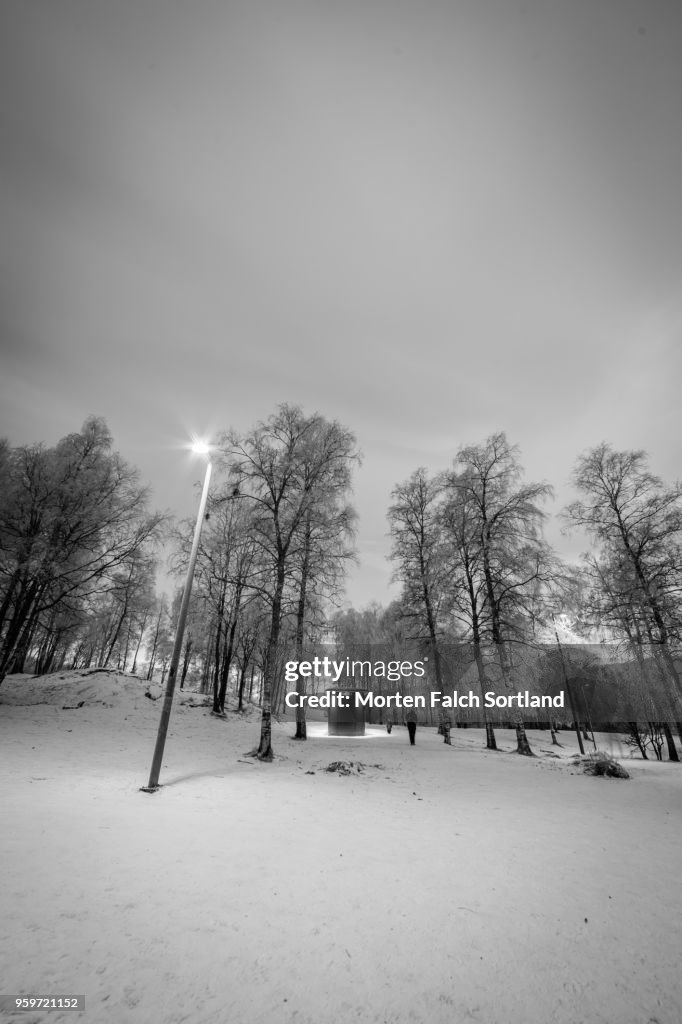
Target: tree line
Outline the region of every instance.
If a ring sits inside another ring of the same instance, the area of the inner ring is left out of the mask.
[[[37,671],[47,671],[70,658],[75,664],[108,666],[115,654],[127,664],[134,664],[154,607],[154,555],[168,517],[148,510],[148,489],[140,484],[138,473],[113,450],[113,439],[103,419],[90,417],[79,432],[67,435],[52,448],[40,444],[11,448],[6,441],[0,442],[0,683],[8,672],[21,671],[30,654]]]
[[[262,710],[261,736],[255,752],[264,760],[271,759],[271,714],[281,695],[281,646],[291,642],[300,661],[312,627],[323,624],[328,603],[341,596],[346,563],[354,557],[355,511],[349,501],[353,467],[361,461],[354,434],[339,423],[286,404],[246,433],[224,432],[214,449],[215,476],[203,528],[180,676],[181,687],[192,662],[201,664],[202,687],[213,692],[213,712],[224,715],[227,689],[236,672],[240,706],[257,691]],[[180,600],[179,591],[170,604],[155,594],[154,583],[161,543],[170,541],[174,547],[173,566],[179,577],[184,573],[189,552],[192,523],[175,524],[167,514],[149,511],[149,490],[140,485],[137,472],[113,450],[113,440],[104,421],[91,416],[78,434],[71,434],[53,446],[0,446],[0,683],[8,672],[21,672],[29,665],[38,674],[62,667],[109,667],[136,671],[141,650],[147,661],[147,678],[167,667]],[[298,738],[306,738],[303,714],[297,724]]]
[[[554,493],[547,482],[524,482],[518,447],[509,443],[504,433],[496,433],[477,445],[461,446],[449,471],[432,475],[422,467],[394,489],[389,514],[395,580],[402,584],[402,615],[432,651],[437,687],[443,690],[441,645],[458,639],[470,642],[482,692],[490,689],[491,673],[511,690],[516,648],[559,642],[555,618],[568,614],[578,635],[588,639],[598,630],[614,644],[624,642],[640,663],[642,685],[651,685],[647,662],[654,664],[658,704],[671,758],[678,760],[669,722],[675,722],[682,737],[680,669],[677,659],[680,641],[680,586],[682,582],[682,491],[679,484],[668,486],[650,472],[645,452],[618,452],[604,442],[578,457],[572,481],[580,497],[560,513],[566,529],[579,528],[587,532],[592,546],[576,566],[562,562],[543,537],[544,501]],[[531,754],[522,714],[515,715],[518,753]],[[487,747],[496,747],[492,721],[484,715]]]
[[[363,644],[410,645],[429,656],[435,686],[444,691],[450,675],[446,648],[466,644],[483,692],[491,689],[491,678],[511,688],[521,645],[559,644],[558,622],[571,621],[574,632],[588,640],[601,629],[612,643],[627,642],[640,660],[640,674],[665,702],[663,729],[670,757],[676,754],[669,723],[681,724],[679,672],[682,492],[651,474],[644,452],[619,452],[604,443],[578,457],[573,480],[578,498],[561,513],[566,528],[586,530],[592,547],[577,566],[563,563],[544,538],[545,503],[553,491],[547,482],[525,482],[518,448],[501,433],[459,449],[449,470],[437,474],[420,467],[393,489],[388,515],[395,578],[401,595],[386,608],[340,609],[346,570],[355,557],[357,514],[350,500],[353,472],[362,460],[354,433],[337,422],[286,403],[247,432],[223,432],[212,455],[215,475],[204,522],[180,674],[181,686],[190,670],[211,698],[214,714],[224,716],[228,692],[233,691],[238,708],[256,697],[262,708],[257,757],[272,758],[271,718],[282,706],[284,657],[307,658],[326,629],[340,655],[357,653]],[[187,565],[193,524],[149,509],[149,494],[136,473],[115,451],[105,421],[91,416],[79,431],[53,446],[0,447],[0,676],[29,667],[38,674],[61,667],[110,667],[165,677],[180,595],[169,601],[155,593],[154,580],[162,543],[172,544],[172,567],[181,579]],[[514,717],[519,753],[532,753],[521,712]],[[486,744],[496,747],[493,719],[486,715]],[[306,738],[305,714],[297,711],[296,737]]]

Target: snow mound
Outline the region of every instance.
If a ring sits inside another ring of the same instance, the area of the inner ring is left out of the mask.
[[[109,708],[133,709],[140,706],[140,698],[156,701],[163,695],[163,687],[136,676],[107,669],[80,669],[37,676],[22,674],[7,677],[0,688],[0,704],[22,706],[46,704],[62,710],[77,710],[85,706],[98,706]],[[181,703],[193,706],[203,706],[204,698],[192,691],[176,691],[176,697]]]
[[[336,773],[344,775],[360,774],[365,770],[369,768],[383,769],[382,764],[374,764],[368,765],[361,762],[345,761],[333,761],[324,770],[329,773]]]
[[[577,765],[582,764],[584,774],[595,776],[629,779],[630,775],[620,764],[608,754],[602,751],[595,751],[582,758],[576,758],[574,762]]]

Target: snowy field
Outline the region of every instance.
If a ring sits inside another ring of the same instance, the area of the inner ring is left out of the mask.
[[[597,737],[630,771],[630,781],[585,777],[572,765],[576,736],[560,733],[562,748],[551,747],[549,733],[528,733],[537,759],[517,757],[512,733],[498,731],[499,753],[485,752],[481,732],[454,729],[449,749],[433,730],[419,729],[413,749],[402,727],[353,740],[326,737],[326,725],[313,722],[308,743],[295,743],[291,720],[274,726],[275,762],[263,765],[244,755],[258,741],[258,717],[216,719],[188,693],[174,707],[158,793],[139,792],[147,782],[160,711],[141,681],[111,675],[70,673],[41,679],[12,675],[0,686],[2,906],[0,965],[4,994],[85,994],[86,1012],[16,1013],[2,1018],[26,1024],[49,1021],[125,1024],[409,1024],[679,1024],[682,1019],[682,766],[630,759],[628,747]],[[366,769],[346,776],[323,770],[336,760],[362,762]]]

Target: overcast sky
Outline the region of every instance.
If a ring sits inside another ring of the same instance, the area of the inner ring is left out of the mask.
[[[682,4],[677,0],[344,0],[243,0],[2,0],[0,7],[0,278],[2,285],[0,432],[14,444],[58,440],[92,413],[106,417],[119,449],[153,486],[155,504],[192,516],[201,467],[179,448],[189,435],[248,428],[285,400],[339,420],[355,431],[365,459],[355,483],[361,563],[347,594],[356,606],[390,597],[386,514],[391,488],[420,465],[441,470],[461,446],[501,430],[520,445],[528,479],[548,479],[559,493],[551,512],[570,498],[569,477],[577,454],[600,441],[649,450],[654,470],[670,480],[680,477],[682,350]],[[567,556],[579,550],[552,526],[547,534]]]

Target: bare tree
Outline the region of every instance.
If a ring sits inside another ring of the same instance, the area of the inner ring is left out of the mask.
[[[471,639],[482,699],[490,687],[485,665],[484,645],[487,622],[487,589],[482,567],[482,550],[476,503],[472,503],[471,495],[466,487],[459,485],[459,476],[455,472],[443,475],[444,501],[439,512],[445,545],[444,557],[449,571],[448,601],[451,614],[458,629],[464,637]],[[481,706],[486,736],[486,748],[497,750],[494,729],[483,698]]]
[[[297,588],[295,603],[295,657],[297,661],[303,660],[307,625],[313,627],[321,625],[323,618],[323,605],[339,597],[343,575],[348,564],[355,556],[353,547],[357,514],[352,506],[344,501],[348,482],[341,477],[335,484],[321,491],[315,503],[310,505],[305,514],[297,550],[294,557]],[[305,740],[307,736],[305,702],[299,701],[296,711],[296,724],[295,739]],[[296,687],[300,697],[305,693],[305,679],[299,676]],[[309,623],[311,610],[314,615]]]
[[[51,450],[39,445],[11,450],[4,447],[0,461],[0,548],[3,553],[0,569],[0,683],[7,671],[20,666],[29,648],[41,615],[76,598],[82,601],[108,589],[110,577],[136,553],[158,538],[166,517],[147,512],[148,490],[138,485],[138,474],[112,450],[113,440],[103,420],[93,417],[87,419],[80,433],[66,436]]]
[[[195,585],[194,606],[202,605],[212,650],[213,713],[224,716],[227,690],[241,613],[253,594],[249,595],[249,587],[256,585],[260,570],[256,558],[256,545],[251,533],[250,508],[233,493],[235,487],[223,479],[209,499],[206,523],[202,535],[195,573]],[[191,543],[192,524],[187,523],[179,539],[177,566],[183,572]],[[208,635],[201,640],[204,650],[208,647]]]
[[[482,584],[489,636],[494,648],[505,685],[511,689],[512,672],[509,643],[527,638],[529,600],[534,602],[538,581],[550,581],[552,556],[542,537],[543,514],[537,503],[553,493],[547,483],[523,484],[518,446],[510,445],[504,433],[492,434],[483,444],[460,447],[455,464],[457,472],[450,479],[450,486],[461,492],[472,538],[477,548],[475,578]],[[517,753],[532,755],[521,713],[514,712],[517,741]]]
[[[233,434],[223,438],[222,447],[235,486],[253,502],[252,524],[253,535],[263,563],[267,566],[269,579],[264,579],[259,591],[267,598],[271,613],[263,682],[263,704],[260,741],[253,753],[261,760],[272,760],[271,727],[272,697],[276,679],[278,652],[286,588],[291,585],[308,511],[316,508],[329,492],[341,494],[350,488],[351,468],[359,459],[354,437],[347,429],[316,414],[307,417],[299,407],[283,405],[266,422],[260,423],[243,438]]]
[[[426,633],[432,655],[438,690],[443,691],[443,678],[439,643],[442,636],[439,614],[444,592],[446,566],[441,521],[438,514],[442,488],[438,480],[429,479],[426,469],[422,467],[415,471],[407,481],[394,488],[388,515],[393,544],[391,556],[396,565],[392,579],[402,582],[404,614],[412,620],[417,637]]]
[[[605,442],[578,457],[573,482],[583,497],[568,506],[564,513],[570,524],[585,529],[598,546],[596,554],[585,558],[585,564],[594,585],[594,596],[598,599],[600,616],[616,634],[648,646],[665,682],[670,708],[682,737],[682,685],[674,657],[680,643],[680,596],[682,592],[682,485],[665,487],[660,478],[649,472],[647,455],[642,451],[617,451]]]

